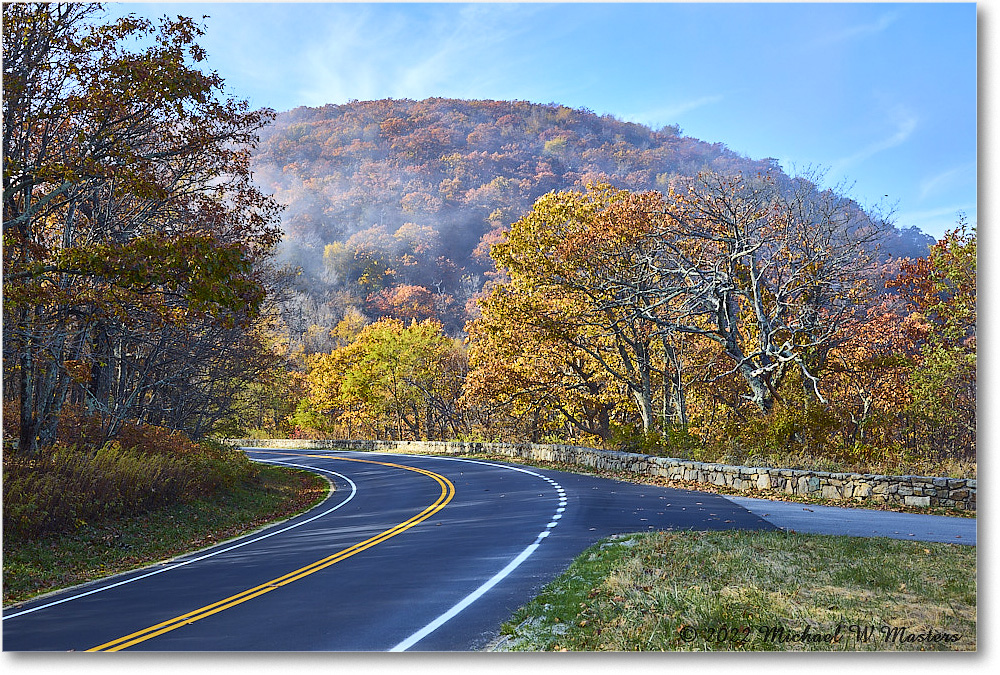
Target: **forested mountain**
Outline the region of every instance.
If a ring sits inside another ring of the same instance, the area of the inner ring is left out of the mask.
[[[284,316],[292,342],[304,342],[308,351],[329,349],[328,330],[353,307],[372,319],[385,315],[409,320],[437,317],[451,334],[458,334],[477,310],[474,302],[494,271],[488,250],[504,229],[528,211],[537,198],[553,190],[582,189],[586,184],[602,182],[633,191],[667,190],[677,178],[704,171],[782,174],[775,159],[747,159],[719,143],[710,143],[682,135],[678,126],[657,129],[555,104],[434,98],[421,101],[391,99],[296,109],[282,113],[263,133],[252,164],[257,182],[284,204],[282,259],[301,270]],[[896,232],[884,249],[895,255],[924,256],[932,239],[913,228]]]
[[[976,232],[963,219],[935,245],[916,229],[900,230],[813,176],[787,176],[773,159],[753,160],[667,127],[658,130],[553,104],[450,100],[354,102],[276,114],[225,97],[219,76],[199,71],[201,28],[191,19],[148,21],[127,17],[102,25],[96,4],[7,3],[3,8],[4,163],[3,386],[4,476],[4,528],[13,512],[23,533],[54,516],[46,504],[75,505],[102,491],[101,508],[131,511],[154,503],[134,467],[175,467],[152,472],[178,485],[233,485],[249,476],[245,459],[219,447],[186,445],[176,435],[506,440],[590,443],[740,464],[787,466],[808,455],[810,466],[913,472],[946,459],[960,463],[946,475],[966,476],[976,448]],[[57,517],[69,527],[87,513],[73,506]],[[220,474],[219,461],[237,468]]]

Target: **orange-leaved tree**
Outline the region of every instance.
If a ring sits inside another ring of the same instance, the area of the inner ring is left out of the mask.
[[[770,414],[785,382],[797,379],[806,401],[825,402],[820,380],[832,350],[846,338],[845,328],[865,313],[877,264],[875,245],[887,227],[884,220],[866,213],[850,200],[807,179],[706,172],[689,179],[678,178],[665,196],[655,192],[633,193],[606,185],[589,186],[586,192],[551,193],[540,199],[492,251],[498,268],[510,281],[496,285],[483,307],[482,325],[516,343],[517,332],[534,331],[532,339],[560,344],[565,360],[596,364],[605,380],[630,400],[645,432],[688,424],[685,388],[695,376],[718,383],[736,376],[759,413]],[[711,363],[692,363],[682,346],[709,340],[716,348],[691,351],[711,355]],[[524,368],[538,372],[552,365],[531,359],[546,352],[538,349],[520,360]]]
[[[663,207],[658,193],[635,194],[606,185],[592,185],[584,192],[565,192],[545,194],[491,250],[499,270],[508,276],[509,282],[496,285],[482,304],[482,318],[472,325],[473,385],[480,388],[496,368],[505,369],[507,382],[519,384],[508,395],[526,402],[548,400],[547,406],[579,430],[608,439],[614,415],[637,419],[645,432],[662,425],[664,417],[683,420],[683,395],[676,379],[678,355],[666,332],[659,331],[651,315],[659,310],[650,304],[654,289],[662,288],[662,275],[648,264],[655,239],[649,236]],[[499,365],[495,353],[508,351],[515,345],[524,350],[519,358]],[[612,279],[627,280],[629,290],[608,282]],[[625,414],[626,407],[635,411],[635,416]]]
[[[931,247],[927,257],[904,262],[900,275],[889,284],[900,292],[912,312],[908,323],[910,335],[920,346],[918,362],[909,380],[910,414],[930,449],[944,456],[975,457],[977,420],[976,409],[977,356],[976,349],[977,319],[977,241],[975,226],[971,229],[962,217],[957,226]]]

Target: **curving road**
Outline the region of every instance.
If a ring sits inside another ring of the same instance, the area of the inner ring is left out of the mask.
[[[3,616],[4,651],[47,650],[213,650],[435,651],[480,649],[497,635],[501,623],[559,573],[589,544],[612,533],[660,529],[773,529],[776,525],[721,496],[483,461],[433,456],[246,448],[254,460],[312,469],[326,476],[336,488],[324,503],[293,519],[236,540],[139,570],[4,609]]]

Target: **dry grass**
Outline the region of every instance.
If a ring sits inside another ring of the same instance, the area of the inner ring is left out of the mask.
[[[591,548],[507,624],[498,650],[534,651],[732,651],[845,651],[976,650],[976,548],[958,545],[776,532],[713,532],[657,533],[612,538]]]

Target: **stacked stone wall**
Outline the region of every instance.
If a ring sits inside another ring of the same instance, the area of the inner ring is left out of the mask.
[[[976,480],[918,476],[891,476],[728,465],[555,444],[522,444],[437,441],[300,440],[289,439],[228,439],[235,445],[287,449],[332,449],[408,453],[435,452],[445,454],[496,454],[516,459],[562,462],[601,469],[634,473],[726,487],[739,491],[765,490],[780,493],[835,500],[871,501],[911,506],[939,506],[965,510],[976,510]]]

